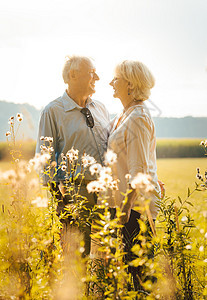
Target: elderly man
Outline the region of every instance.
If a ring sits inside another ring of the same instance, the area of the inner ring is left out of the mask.
[[[108,133],[109,115],[103,104],[97,101],[92,100],[90,96],[95,92],[95,83],[99,78],[93,63],[88,57],[73,56],[68,58],[64,65],[62,74],[64,82],[67,84],[67,88],[63,95],[55,100],[49,103],[42,112],[39,125],[39,132],[36,152],[39,153],[42,142],[40,138],[42,136],[52,137],[54,151],[51,160],[56,161],[58,168],[62,159],[61,155],[66,153],[72,148],[79,150],[79,159],[85,153],[95,158],[96,161],[102,164],[104,153],[107,147]],[[80,194],[89,200],[90,205],[94,205],[96,202],[95,194],[88,194],[86,187],[87,183],[94,179],[89,172],[85,172],[85,177],[82,183]],[[65,177],[65,173],[60,167],[54,180],[59,184],[59,188],[63,194],[65,189],[63,188]],[[84,230],[85,248],[85,254],[89,254],[90,250],[90,230]],[[43,175],[44,184],[48,183],[48,175]],[[76,184],[81,183],[77,180]]]

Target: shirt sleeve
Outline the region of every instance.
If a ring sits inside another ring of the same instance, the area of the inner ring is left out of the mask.
[[[132,177],[131,180],[136,176],[138,172],[149,174],[149,156],[150,148],[151,132],[152,128],[150,123],[146,116],[137,116],[131,118],[129,123],[127,127],[125,138],[127,157],[126,156],[128,169]]]
[[[49,144],[50,143],[43,141],[45,140],[40,140],[41,137],[52,137],[53,139],[53,143],[52,145],[55,151],[51,152],[51,157],[50,162],[54,161],[56,160],[55,155],[55,154],[57,151],[57,134],[55,122],[51,115],[50,111],[43,111],[40,118],[38,135],[36,149],[36,153],[40,153],[41,151],[40,146],[43,145],[48,146]],[[49,178],[50,177],[45,174],[42,174],[41,176],[44,185],[48,183]],[[44,170],[39,170],[42,171]]]
[[[152,123],[147,117],[143,116],[139,116],[135,118],[131,118],[129,125],[126,132],[127,161],[129,173],[132,176],[130,180],[131,182],[135,176],[140,172],[145,174],[149,174],[150,165],[150,160],[151,142],[154,128]],[[159,199],[159,194],[156,189],[154,194],[153,192],[151,195],[150,207],[149,207],[151,214],[152,218],[155,219],[159,211],[159,205],[158,207]]]

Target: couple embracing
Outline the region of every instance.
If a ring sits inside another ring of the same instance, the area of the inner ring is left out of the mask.
[[[114,198],[108,201],[111,208],[120,207],[124,213],[121,221],[124,226],[123,230],[124,240],[130,241],[139,230],[138,220],[141,214],[132,209],[137,199],[136,189],[132,188],[132,192],[129,194],[127,203],[123,204],[123,200],[121,192],[125,193],[127,188],[126,174],[130,174],[129,185],[137,175],[139,173],[147,174],[151,176],[151,183],[154,191],[151,194],[150,210],[152,218],[155,220],[158,212],[158,208],[156,202],[160,199],[162,186],[158,181],[156,170],[156,141],[154,124],[149,111],[144,102],[149,98],[151,88],[153,88],[155,81],[153,76],[148,68],[142,63],[138,61],[131,61],[125,60],[116,66],[114,77],[110,83],[113,89],[113,98],[119,98],[123,106],[123,112],[110,122],[108,111],[101,102],[93,100],[91,97],[95,92],[95,83],[99,78],[92,60],[87,57],[72,56],[67,59],[64,65],[62,75],[67,88],[61,97],[49,103],[42,112],[39,125],[39,134],[36,151],[40,152],[41,141],[39,137],[44,136],[52,137],[54,150],[52,159],[59,165],[62,159],[60,154],[65,153],[72,148],[79,150],[79,158],[85,153],[95,158],[96,161],[102,165],[104,164],[104,155],[108,148],[114,151],[117,155],[117,160],[113,167],[114,176],[119,180],[119,190]],[[86,187],[89,182],[95,179],[89,172],[85,172],[85,177],[82,183],[80,194],[88,199],[90,205],[95,205],[97,198],[96,194],[89,194]],[[57,183],[54,188],[56,188],[59,199],[64,204],[64,173],[60,168],[55,179]],[[90,253],[90,228],[84,232],[86,255]],[[46,175],[44,179],[46,185],[48,179]],[[79,185],[78,179],[75,184]]]

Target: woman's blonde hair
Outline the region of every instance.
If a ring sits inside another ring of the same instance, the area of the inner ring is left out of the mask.
[[[151,94],[150,89],[154,87],[155,81],[154,77],[148,68],[142,63],[138,61],[132,61],[126,60],[121,63],[117,65],[115,71],[116,73],[121,75],[125,80],[129,82],[129,87],[131,94],[132,95],[134,99],[143,101],[148,99],[150,95]]]

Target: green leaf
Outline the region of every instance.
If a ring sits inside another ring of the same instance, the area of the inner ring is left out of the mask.
[[[182,200],[180,196],[178,196],[178,199],[182,206]]]
[[[186,203],[193,207],[193,204],[191,202],[187,201],[186,202]]]

